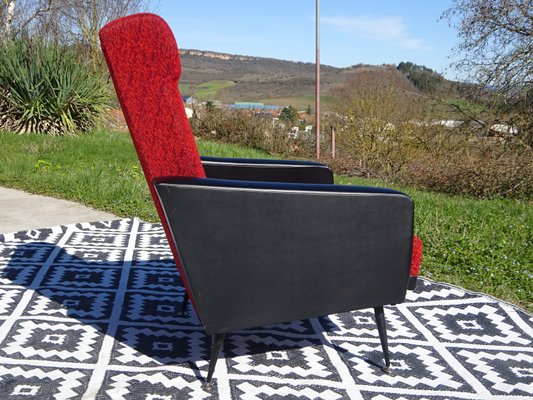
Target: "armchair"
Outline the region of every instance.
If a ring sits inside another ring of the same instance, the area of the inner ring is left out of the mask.
[[[137,14],[110,22],[100,32],[102,49],[139,158],[156,207],[189,298],[206,333],[214,337],[206,382],[211,381],[225,333],[250,327],[318,316],[370,307],[374,308],[387,370],[390,365],[383,306],[403,302],[409,285],[413,285],[420,265],[421,243],[416,237],[413,242],[413,202],[407,195],[390,189],[334,185],[332,171],[325,165],[317,162],[200,158],[185,113],[178,86],[181,69],[178,49],[170,28],[160,17],[152,14]]]

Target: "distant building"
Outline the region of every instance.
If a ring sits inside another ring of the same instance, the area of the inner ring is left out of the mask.
[[[270,120],[274,118],[274,114],[272,112],[264,111],[258,111],[251,114],[255,117],[256,117],[265,119]]]
[[[232,105],[230,105],[230,108],[238,109],[255,110],[261,110],[265,107],[264,103],[254,102],[236,102]]]
[[[464,124],[464,121],[458,120],[435,120],[437,121],[432,121],[432,125],[440,125],[447,128],[454,128],[459,127]]]
[[[299,127],[295,126],[290,128],[288,135],[289,138],[295,139],[299,137]]]
[[[193,109],[189,108],[190,107],[185,107],[185,112],[188,119],[192,118],[194,114],[194,113]]]
[[[183,103],[187,105],[192,105],[196,103],[196,98],[195,100],[192,96],[188,96],[184,95],[186,96],[182,96]]]
[[[493,132],[501,134],[514,135],[518,134],[518,128],[506,124],[500,123],[489,126],[491,127],[488,129]]]
[[[285,107],[274,105],[265,105],[264,103],[256,102],[235,102],[234,104],[228,105],[229,108],[239,110],[247,110],[261,112],[273,112],[280,111]]]

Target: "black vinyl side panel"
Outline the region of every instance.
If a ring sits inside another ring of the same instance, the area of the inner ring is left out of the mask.
[[[206,160],[202,160],[202,165],[208,178],[235,180],[274,182],[305,183],[312,183],[333,184],[333,172],[325,165],[316,163],[312,164],[301,163],[295,164],[270,162],[265,164],[240,162],[241,163],[227,162],[217,162]]]
[[[220,333],[267,324],[281,322],[382,305],[400,303],[404,300],[408,281],[411,252],[413,209],[412,199],[404,195],[372,193],[335,193],[227,188],[173,183],[156,183],[156,189],[163,205],[201,320],[208,334]]]
[[[298,166],[296,165],[314,166],[318,166],[327,167],[327,165],[323,163],[315,161],[303,160],[280,159],[270,158],[265,158],[261,159],[255,158],[232,158],[220,157],[204,156],[200,156],[202,162],[206,161],[209,162],[215,162],[220,163],[225,162],[229,163],[246,164],[259,164],[266,165],[270,164],[287,165]]]

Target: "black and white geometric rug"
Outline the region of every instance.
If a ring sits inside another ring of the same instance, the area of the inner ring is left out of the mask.
[[[210,343],[192,312],[188,317],[177,316],[184,291],[160,225],[145,223],[135,218],[107,222],[88,223],[0,235],[0,399],[127,399],[160,400],[183,399],[364,399],[370,400],[431,399],[533,399],[533,318],[523,311],[484,295],[425,280],[419,281],[417,291],[409,293],[406,303],[386,309],[389,342],[392,360],[392,374],[384,374],[380,369],[382,353],[372,311],[366,310],[236,332],[226,336],[223,353],[217,365],[211,390],[204,387]]]

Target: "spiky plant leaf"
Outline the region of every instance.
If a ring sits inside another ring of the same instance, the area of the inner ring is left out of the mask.
[[[100,122],[107,107],[108,94],[101,75],[94,71],[77,56],[75,52],[63,46],[36,41],[18,40],[0,46],[0,129],[23,133],[30,132],[60,135],[86,131],[92,128]]]

